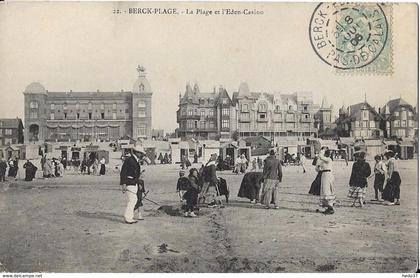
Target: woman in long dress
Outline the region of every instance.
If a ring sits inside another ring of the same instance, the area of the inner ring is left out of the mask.
[[[386,185],[382,194],[382,198],[387,201],[386,205],[400,205],[400,188],[401,180],[396,163],[395,157],[395,153],[392,151],[388,151],[384,156],[388,159],[386,163],[387,167],[387,180]]]
[[[100,161],[100,175],[105,175],[105,169],[106,171],[105,167],[105,164],[106,162],[104,157],[102,157]]]
[[[332,172],[332,160],[330,157],[331,153],[330,150],[326,150],[324,154],[322,150],[318,157],[319,162],[318,169],[322,173],[321,177],[320,198],[320,206],[327,209],[322,213],[327,214],[333,214],[334,212],[333,206],[336,200],[336,196],[334,186],[335,181],[334,176]]]

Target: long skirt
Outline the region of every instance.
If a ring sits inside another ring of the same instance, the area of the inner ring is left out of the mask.
[[[383,191],[383,187],[385,179],[385,175],[383,174],[375,174],[374,187],[375,191],[376,189],[379,190],[381,192]]]
[[[269,205],[271,204],[277,205],[277,191],[279,184],[279,180],[265,179],[264,182],[261,197],[261,203],[267,206],[271,206]]]
[[[259,198],[259,193],[261,185],[262,176],[263,172],[249,172],[244,175],[244,176],[242,180],[240,188],[238,193],[238,197],[247,198],[251,200],[258,200]]]
[[[185,211],[193,211],[195,206],[197,205],[198,194],[198,190],[194,189],[191,189],[187,191],[186,192],[183,196],[183,197],[186,201]]]
[[[315,195],[319,196],[320,195],[321,181],[322,172],[318,172],[318,173],[315,179],[312,183],[309,192],[309,194]]]
[[[366,191],[366,187],[352,186],[350,186],[348,193],[348,197],[354,199],[364,199],[365,197]]]
[[[394,202],[395,199],[399,199],[400,197],[400,189],[401,179],[399,173],[395,170],[392,175],[390,180],[387,183],[382,194],[382,198],[387,201],[392,202]]]
[[[320,198],[320,205],[323,207],[332,207],[336,199],[335,189],[334,188],[334,184],[335,180],[333,174],[330,172],[323,172],[321,177]]]
[[[105,165],[103,164],[101,164],[100,169],[100,175],[105,175]]]
[[[204,182],[203,185],[203,187],[199,195],[200,195],[200,198],[205,197],[206,202],[209,203],[218,201],[216,199],[218,194],[217,193],[216,185],[211,182]]]

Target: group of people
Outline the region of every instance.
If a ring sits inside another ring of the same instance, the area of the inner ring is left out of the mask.
[[[18,167],[19,160],[16,158],[10,158],[7,162],[6,159],[2,158],[0,161],[0,182],[2,182],[6,181],[6,173],[7,171],[7,176],[12,178],[16,180],[16,178],[18,173],[19,165]],[[8,167],[8,172],[7,170]]]
[[[65,169],[61,158],[55,159],[57,158],[48,159],[45,153],[41,158],[41,168],[43,173],[43,177],[45,178],[62,177],[64,174]],[[31,166],[30,169],[32,168]]]
[[[375,156],[375,164],[373,174],[369,164],[366,160],[366,153],[361,151],[355,154],[356,161],[353,165],[349,183],[348,197],[353,199],[352,207],[358,206],[363,207],[366,203],[366,192],[368,185],[368,178],[375,177],[374,182],[374,186],[375,198],[371,201],[384,202],[388,205],[400,205],[400,189],[401,179],[395,161],[395,154],[392,150],[385,153],[385,162],[379,155]],[[329,214],[334,214],[334,205],[337,203],[335,191],[335,183],[334,176],[332,172],[332,160],[330,157],[330,151],[327,149],[321,151],[314,161],[315,168],[318,173],[311,186],[309,193],[320,196],[320,206],[327,208],[322,213]]]
[[[161,152],[158,157],[158,159],[160,162],[160,164],[170,164],[171,162],[171,154],[165,153],[164,156]]]
[[[89,176],[92,172],[93,175],[98,175],[98,171],[100,175],[105,175],[106,171],[106,161],[104,157],[102,157],[99,161],[96,156],[92,157],[87,156],[82,162],[80,166],[80,170],[82,174],[87,173]]]
[[[387,205],[400,205],[400,189],[401,179],[399,175],[393,152],[388,150],[385,154],[386,161],[382,160],[381,156],[375,156],[375,165],[372,172],[370,165],[366,160],[366,152],[359,152],[355,154],[356,161],[353,165],[349,183],[348,195],[353,201],[352,206],[358,206],[363,207],[366,202],[365,198],[368,179],[374,177],[375,202],[385,201]],[[220,181],[216,174],[218,154],[212,154],[208,162],[199,169],[191,167],[187,177],[184,170],[180,171],[176,188],[181,201],[185,201],[184,210],[184,217],[195,217],[200,201],[206,202],[209,207],[216,207],[223,206],[221,202],[217,197],[226,193],[221,192]],[[238,196],[249,198],[253,204],[260,202],[266,209],[279,209],[278,196],[278,190],[283,177],[281,160],[277,158],[275,149],[271,149],[266,159],[261,163],[263,168],[262,172],[251,171],[246,173],[242,181]],[[338,203],[335,190],[335,180],[333,172],[331,152],[328,148],[322,148],[313,161],[317,175],[310,188],[309,193],[320,197],[320,206],[325,210],[319,212],[326,214],[334,214],[334,206]],[[143,182],[140,178],[140,161],[144,153],[133,151],[124,162],[121,172],[121,183],[123,187],[123,192],[127,192],[128,200],[125,216],[126,223],[133,223],[142,218],[138,210],[141,204],[142,195],[145,191]],[[263,186],[260,192],[260,185]]]

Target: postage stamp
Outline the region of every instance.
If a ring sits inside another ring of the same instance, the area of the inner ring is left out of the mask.
[[[311,44],[315,52],[323,62],[335,68],[337,73],[359,73],[392,74],[392,41],[391,30],[392,4],[360,3],[321,3],[315,9],[312,15],[309,26],[309,35]]]

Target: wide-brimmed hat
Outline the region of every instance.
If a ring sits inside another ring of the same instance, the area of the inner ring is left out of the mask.
[[[140,152],[138,153],[146,154],[146,153],[143,147],[141,146],[134,146],[133,149],[134,152]]]

